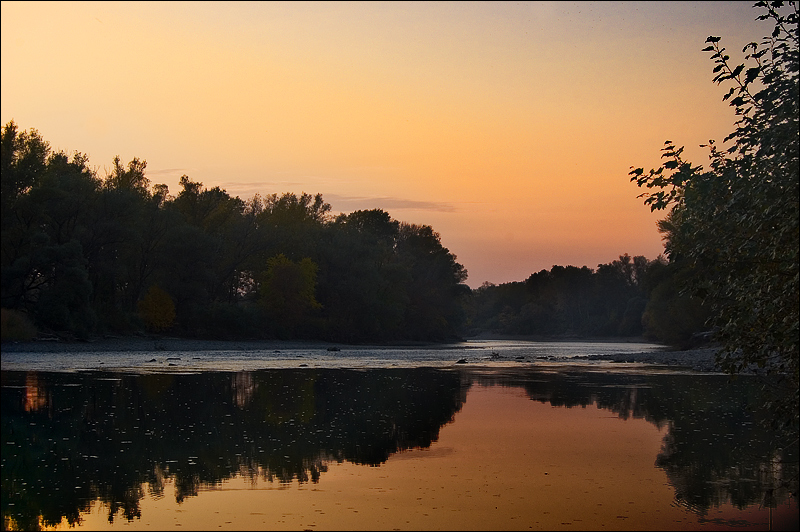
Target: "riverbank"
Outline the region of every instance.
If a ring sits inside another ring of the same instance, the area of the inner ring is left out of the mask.
[[[262,351],[275,352],[295,350],[322,350],[335,351],[341,348],[349,350],[369,350],[394,349],[409,345],[377,346],[348,346],[318,341],[246,340],[205,340],[168,337],[122,337],[111,336],[97,338],[90,341],[39,340],[24,342],[3,342],[2,353],[31,353],[74,354],[97,352],[126,353],[131,352],[160,352],[169,353],[238,351],[243,352]],[[588,355],[563,359],[576,362],[582,359],[590,361],[602,360],[620,363],[642,363],[684,367],[699,371],[719,371],[714,361],[715,347],[703,347],[684,351],[679,351],[662,349],[645,352]],[[427,344],[413,346],[424,349],[452,349],[454,344]],[[594,342],[629,343],[605,339],[569,339],[563,341],[594,343]],[[560,357],[555,356],[550,361],[558,361]]]
[[[163,351],[167,352],[208,351],[264,351],[313,348],[325,349],[336,345],[331,343],[315,341],[251,340],[207,340],[170,337],[120,336],[107,336],[92,339],[88,341],[54,339],[19,342],[2,342],[2,352],[64,353],[106,352]]]
[[[679,351],[658,351],[626,354],[604,355],[590,355],[584,358],[588,360],[605,360],[620,363],[638,362],[661,365],[686,367],[705,372],[721,371],[715,362],[716,347],[705,347]]]

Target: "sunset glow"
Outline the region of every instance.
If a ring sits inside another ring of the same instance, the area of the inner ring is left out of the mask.
[[[102,176],[115,156],[146,159],[150,183],[165,183],[175,195],[182,173],[208,187],[218,186],[241,198],[284,192],[322,193],[335,213],[382,207],[398,220],[433,226],[446,246],[469,271],[469,286],[520,280],[556,264],[596,267],[626,253],[654,258],[664,250],[655,223],[664,213],[650,213],[627,176],[630,166],[658,167],[661,146],[668,139],[685,146],[688,160],[706,165],[706,153],[699,145],[715,138],[720,144],[736,118],[722,98],[725,90],[711,83],[713,63],[701,50],[708,35],[718,35],[736,61],[743,46],[769,33],[771,25],[754,20],[758,13],[747,2],[577,3],[557,2],[423,3],[177,2],[2,2],[2,124],[13,119],[21,130],[35,128],[57,150],[84,152]]]

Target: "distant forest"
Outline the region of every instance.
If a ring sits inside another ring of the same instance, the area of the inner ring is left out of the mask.
[[[702,328],[708,312],[694,299],[678,295],[674,285],[682,269],[664,259],[625,255],[596,269],[557,266],[532,274],[527,280],[471,289],[464,283],[468,273],[431,227],[398,221],[379,208],[334,216],[321,194],[271,194],[242,199],[182,176],[178,195],[171,195],[166,184],[151,184],[145,173],[146,161],[135,158],[125,166],[117,156],[106,176],[98,176],[82,153],[54,152],[35,129],[19,132],[13,120],[2,129],[2,277],[3,339],[24,339],[44,335],[83,339],[98,335],[151,333],[217,339],[315,339],[346,343],[413,341],[445,341],[486,332],[507,335],[532,335],[544,337],[641,336],[683,346]]]

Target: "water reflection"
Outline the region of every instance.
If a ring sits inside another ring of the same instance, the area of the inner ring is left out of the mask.
[[[655,375],[572,372],[415,369],[338,370],[268,370],[234,373],[152,374],[2,372],[2,509],[4,528],[32,529],[65,521],[76,524],[96,499],[107,505],[109,522],[119,517],[130,520],[141,515],[140,502],[145,495],[165,497],[165,482],[174,483],[177,503],[236,475],[280,483],[318,483],[332,461],[378,466],[400,450],[429,447],[462,406],[472,384],[520,387],[534,401],[572,408],[596,405],[623,418],[642,418],[667,430],[655,464],[666,472],[675,490],[676,502],[699,514],[728,500],[739,508],[754,504],[777,505],[789,495],[782,485],[784,479],[797,479],[797,444],[784,448],[775,434],[764,430],[748,406],[758,389],[749,378],[729,383],[727,377],[708,375]]]
[[[676,503],[702,515],[710,508],[728,502],[741,509],[753,504],[774,507],[798,490],[798,450],[796,436],[780,434],[767,428],[766,413],[753,406],[761,404],[760,385],[754,378],[745,377],[733,379],[721,375],[703,374],[683,374],[661,375],[561,371],[533,377],[520,373],[474,375],[475,382],[523,387],[531,399],[556,406],[583,407],[594,404],[615,413],[621,418],[642,418],[660,428],[666,426],[668,430],[654,464],[666,472],[675,492]]]
[[[27,372],[25,378],[25,393],[24,410],[27,412],[33,412],[41,410],[47,407],[49,403],[46,388],[40,384],[37,372]]]
[[[108,505],[110,522],[119,512],[127,519],[138,517],[144,482],[155,495],[163,495],[164,477],[174,477],[176,501],[198,494],[199,488],[242,474],[280,482],[317,482],[331,460],[378,466],[399,450],[429,446],[462,405],[467,392],[458,373],[413,369],[401,371],[288,370],[229,373],[122,375],[102,373],[2,373],[2,508],[4,523],[26,529],[55,524],[64,519],[75,524],[96,498]],[[50,408],[31,408],[33,389],[39,403]]]

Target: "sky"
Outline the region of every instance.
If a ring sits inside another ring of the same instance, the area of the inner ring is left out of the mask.
[[[626,253],[654,258],[664,251],[655,223],[665,212],[650,213],[628,175],[631,167],[657,168],[666,139],[686,147],[686,159],[705,166],[708,152],[698,146],[713,138],[720,144],[736,122],[733,110],[721,99],[726,89],[713,83],[711,54],[702,52],[707,36],[719,36],[734,61],[741,60],[744,45],[771,33],[770,22],[754,21],[760,12],[747,2],[137,2],[1,2],[0,122],[14,120],[20,130],[37,129],[55,150],[84,153],[102,177],[118,154],[124,163],[136,157],[147,161],[146,177],[178,194],[181,175],[247,200],[255,194],[320,193],[336,213],[381,207],[397,220],[432,226],[446,246],[468,270],[470,287],[518,281],[552,265],[597,267]]]

